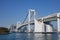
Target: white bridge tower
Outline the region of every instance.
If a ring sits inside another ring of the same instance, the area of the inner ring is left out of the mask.
[[[33,22],[35,18],[35,10],[33,9],[29,9],[28,20],[28,32],[31,32],[30,25],[32,15],[33,17]]]
[[[30,26],[31,27],[30,25],[31,21],[31,14],[33,16],[34,28],[33,29],[34,31],[32,32],[44,32],[44,26],[43,19],[39,21],[37,19],[36,21],[35,14],[36,16],[36,11],[33,9],[29,9],[28,20],[28,32],[31,32]]]

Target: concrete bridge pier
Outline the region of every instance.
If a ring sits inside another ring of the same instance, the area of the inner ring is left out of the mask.
[[[55,31],[54,30],[53,26],[50,21],[49,22],[45,22],[45,26],[44,24],[45,28],[44,29],[46,33],[50,33]]]
[[[42,20],[41,21],[37,21],[35,18],[35,23],[34,32],[40,32],[40,33],[44,32],[44,24]]]
[[[57,25],[58,33],[60,33],[60,14],[57,14]]]

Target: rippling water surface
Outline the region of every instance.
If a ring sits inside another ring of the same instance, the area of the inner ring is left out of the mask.
[[[60,40],[60,35],[53,33],[55,34],[46,34],[34,33],[13,33],[5,35],[0,35],[0,40]]]

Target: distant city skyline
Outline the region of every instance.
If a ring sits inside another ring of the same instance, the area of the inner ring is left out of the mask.
[[[38,17],[37,15],[38,19],[40,17],[46,16],[50,14],[60,12],[60,0],[0,0],[0,27],[3,26],[7,27],[9,25],[13,24],[17,24],[17,20],[18,21],[22,22],[26,16],[28,12],[28,9],[35,9],[37,12]]]

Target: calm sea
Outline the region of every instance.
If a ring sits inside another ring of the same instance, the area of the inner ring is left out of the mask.
[[[55,34],[46,34],[34,33],[10,33],[12,34],[0,35],[0,40],[60,40],[60,35],[53,33]]]

